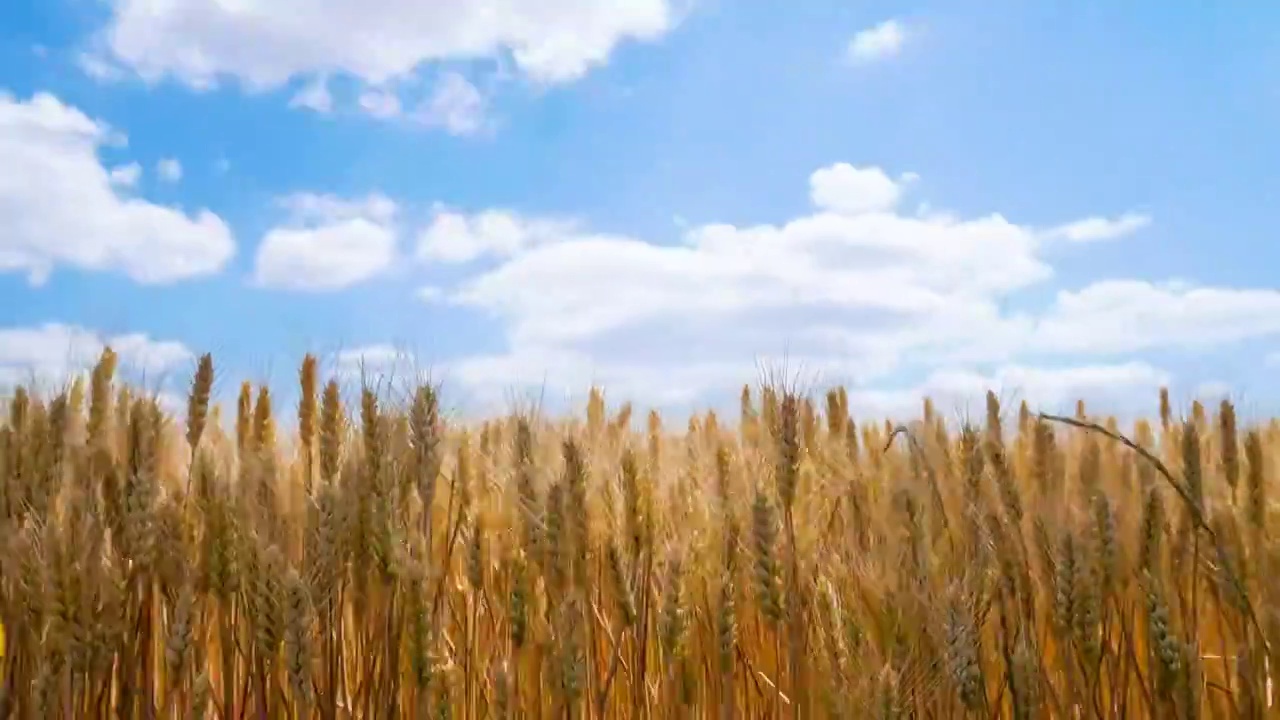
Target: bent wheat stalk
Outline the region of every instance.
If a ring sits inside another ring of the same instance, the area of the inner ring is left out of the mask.
[[[1270,655],[1270,645],[1259,620],[1252,601],[1245,590],[1244,585],[1232,564],[1220,538],[1205,517],[1199,505],[1189,492],[1162,461],[1150,452],[1120,433],[1093,422],[1045,413],[1037,413],[1040,418],[1047,421],[1063,424],[1098,433],[1127,447],[1153,466],[1175,491],[1186,506],[1189,514],[1195,524],[1208,538],[1213,545],[1222,569],[1243,605],[1251,625],[1261,641],[1265,654]]]

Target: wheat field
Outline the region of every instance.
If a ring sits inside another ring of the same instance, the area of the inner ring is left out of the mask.
[[[1280,445],[1280,424],[1238,428],[1233,406],[1193,407],[1183,422],[1162,392],[1159,418],[1122,429],[1107,418],[1039,416],[1026,407],[1003,410],[989,393],[985,421],[955,427],[924,402],[920,419],[903,425],[853,416],[843,389],[807,397],[784,384],[743,387],[740,417],[693,416],[686,427],[668,428],[656,412],[645,421],[593,391],[584,418],[550,418],[522,412],[466,426],[445,419],[436,388],[426,384],[398,403],[371,385],[346,397],[309,355],[301,365],[297,407],[273,407],[270,390],[242,384],[233,419],[209,404],[216,373],[211,356],[200,357],[185,414],[167,415],[156,400],[116,380],[116,355],[107,349],[93,370],[57,394],[15,390],[0,437],[0,608],[4,629],[0,718],[245,718],[1257,718],[1278,716],[1270,678],[1280,642],[1280,545],[1272,539],[1268,467]]]

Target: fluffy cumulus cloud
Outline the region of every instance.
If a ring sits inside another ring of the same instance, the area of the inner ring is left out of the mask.
[[[280,202],[289,215],[283,224],[268,231],[260,242],[256,255],[254,277],[260,286],[302,291],[328,291],[342,289],[365,281],[387,270],[394,261],[397,249],[396,204],[378,193],[362,199],[349,200],[327,195],[300,193],[285,198]]]
[[[1077,292],[1061,291],[1049,312],[1040,320],[1033,338],[1035,349],[1058,353],[1120,354],[1172,345],[1205,348],[1252,338],[1280,334],[1280,291],[1265,289],[1242,289],[1201,287],[1179,282],[1156,284],[1140,281],[1111,280],[1094,283]]]
[[[848,43],[847,54],[850,60],[859,63],[866,63],[884,59],[899,54],[906,40],[906,31],[902,23],[895,19],[890,19],[856,33]]]
[[[575,230],[575,224],[569,221],[538,218],[525,218],[509,210],[493,209],[469,215],[438,205],[430,223],[419,235],[417,245],[417,258],[423,261],[449,263],[466,263],[486,256],[509,257],[528,247],[561,239]]]
[[[546,2],[445,0],[414,2],[410,0],[334,0],[300,13],[297,6],[272,0],[170,0],[158,3],[151,0],[115,0],[111,19],[100,38],[111,59],[151,79],[169,75],[198,88],[214,84],[222,76],[234,76],[255,87],[276,87],[295,77],[322,72],[345,72],[377,87],[408,76],[424,63],[508,56],[526,76],[545,83],[570,82],[608,61],[615,48],[625,41],[653,41],[670,31],[677,19],[669,0],[632,0],[608,3],[597,0],[550,0]]]
[[[119,357],[121,371],[143,379],[158,379],[191,363],[194,356],[186,346],[178,342],[157,340],[143,334],[134,333],[108,336],[79,326],[51,323],[39,326],[0,328],[0,386],[12,386],[19,383],[33,383],[45,389],[57,387],[73,374],[92,366],[96,362],[105,346],[110,345]]]
[[[141,167],[137,162],[131,163],[111,168],[109,175],[110,182],[116,186],[124,188],[130,188],[135,187],[141,178],[142,172]]]
[[[847,163],[838,163],[828,167],[820,169],[812,174],[810,179],[811,197],[815,205],[848,215],[854,215],[866,212],[890,210],[897,205],[903,191],[903,183],[914,179],[914,174],[906,174],[898,181],[893,180],[879,167],[857,168]]]
[[[444,74],[437,84],[431,96],[416,113],[416,119],[429,126],[442,128],[452,135],[473,135],[486,125],[487,100],[477,87],[460,74],[452,72]]]
[[[783,223],[743,226],[722,223],[683,227],[679,241],[666,243],[593,231],[578,221],[528,217],[500,209],[468,213],[441,208],[419,238],[418,257],[433,263],[467,263],[468,275],[449,288],[431,287],[422,299],[464,307],[500,322],[508,343],[504,352],[460,359],[449,366],[454,376],[473,387],[541,386],[574,390],[596,381],[627,395],[668,403],[696,402],[759,376],[759,364],[785,360],[801,377],[853,385],[866,405],[890,409],[927,392],[956,397],[999,386],[1039,403],[1056,404],[1078,395],[1108,398],[1118,407],[1146,407],[1151,389],[1170,379],[1163,369],[1137,360],[1143,351],[1204,346],[1280,333],[1280,292],[1103,279],[1034,304],[1054,275],[1047,250],[1073,222],[1041,230],[997,214],[972,216],[902,209],[917,176],[840,163],[816,170],[809,178],[810,210]],[[864,390],[904,384],[901,392]]]
[[[837,165],[816,172],[810,181],[813,212],[783,224],[742,227],[720,223],[689,228],[678,245],[658,245],[634,238],[586,232],[572,227],[536,243],[506,242],[507,260],[473,277],[456,291],[454,300],[504,318],[518,344],[619,347],[624,338],[610,338],[638,329],[688,333],[681,344],[688,348],[704,336],[734,355],[773,338],[840,355],[860,349],[871,338],[885,340],[880,347],[903,350],[938,339],[958,317],[999,324],[993,303],[1003,295],[1047,278],[1052,270],[1036,254],[1036,233],[996,215],[963,219],[946,216],[911,216],[895,210],[903,189],[881,171]],[[518,224],[498,233],[452,233],[472,249],[498,245],[491,237],[523,238],[531,225]],[[484,214],[468,219],[472,227],[481,223]]]
[[[41,282],[58,266],[122,273],[141,283],[167,283],[217,272],[235,255],[235,244],[230,228],[215,213],[203,209],[190,213],[125,194],[137,181],[141,171],[135,163],[108,169],[98,155],[103,145],[124,143],[123,135],[45,92],[24,100],[0,92],[0,198],[0,271],[24,272],[35,282]]]

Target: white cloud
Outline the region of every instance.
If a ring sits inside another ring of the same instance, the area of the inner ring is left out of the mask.
[[[180,161],[175,158],[164,158],[158,161],[156,170],[157,174],[164,182],[175,183],[182,179],[183,171]]]
[[[1232,387],[1230,383],[1220,380],[1210,380],[1197,385],[1194,391],[1195,396],[1205,402],[1218,402],[1224,399],[1230,398],[1232,391]]]
[[[848,44],[847,55],[853,61],[863,63],[884,59],[896,55],[901,51],[906,39],[906,30],[898,20],[890,19],[855,34]]]
[[[303,107],[321,113],[330,113],[333,107],[333,98],[328,87],[328,79],[326,75],[320,74],[304,85],[291,99],[289,103],[290,107]]]
[[[818,170],[809,178],[813,211],[783,224],[742,227],[720,224],[689,226],[678,245],[659,245],[629,237],[589,232],[570,222],[550,223],[491,210],[487,231],[476,217],[443,212],[419,242],[419,256],[461,262],[488,255],[499,261],[460,284],[449,301],[485,312],[506,323],[509,348],[503,355],[467,359],[453,368],[462,378],[534,378],[553,373],[549,381],[581,382],[586,373],[648,397],[691,398],[732,377],[752,376],[755,358],[785,352],[812,371],[853,383],[881,377],[912,357],[962,363],[1007,356],[1029,329],[1029,319],[1001,315],[998,303],[1012,292],[1048,279],[1052,269],[1038,257],[1036,232],[995,215],[963,219],[943,215],[909,216],[894,211],[911,174],[894,181],[883,170],[838,164]]]
[[[443,301],[446,297],[446,292],[444,288],[437,286],[423,286],[416,291],[417,298],[426,303],[433,303]]]
[[[402,118],[428,128],[438,128],[456,136],[474,135],[490,125],[487,115],[488,99],[475,85],[459,72],[443,72],[428,94],[417,102],[405,93],[417,85],[416,81],[365,86],[356,96],[354,106],[361,113],[380,120],[393,120]],[[329,89],[328,77],[322,74],[303,85],[290,101],[290,107],[304,107],[326,115],[334,110],[335,100]],[[414,104],[412,109],[406,107],[406,103]]]
[[[411,74],[423,63],[498,57],[509,54],[518,69],[538,82],[570,82],[608,61],[616,46],[628,40],[653,41],[667,33],[677,21],[669,0],[632,0],[620,3],[579,0],[531,3],[524,0],[405,2],[401,0],[333,0],[299,13],[299,7],[269,0],[170,0],[159,4],[150,0],[115,0],[113,15],[100,40],[117,60],[151,80],[169,74],[188,84],[203,86],[224,75],[237,76],[253,87],[277,87],[293,77],[323,72],[345,72],[377,87]]]
[[[487,256],[508,257],[527,247],[571,237],[577,226],[570,221],[540,218],[527,219],[509,210],[491,209],[470,216],[442,207],[437,207],[432,220],[418,237],[417,256],[419,260],[449,263],[465,263]]]
[[[133,333],[108,337],[81,327],[50,322],[41,326],[0,328],[0,385],[10,386],[33,381],[46,388],[59,386],[73,374],[91,367],[97,360],[106,344],[112,346],[119,358],[121,370],[151,379],[173,371],[193,359],[193,353],[180,342],[155,340],[144,334]]]
[[[677,242],[664,244],[588,230],[582,222],[529,217],[500,209],[467,214],[442,208],[419,239],[418,256],[423,261],[473,263],[471,274],[441,294],[435,287],[423,298],[476,310],[503,325],[508,346],[498,353],[457,359],[449,370],[475,388],[546,383],[557,390],[596,381],[633,397],[681,402],[704,397],[756,376],[756,361],[784,356],[807,373],[862,389],[933,372],[933,382],[1021,384],[1048,403],[1074,392],[1128,381],[1145,389],[1169,378],[1165,372],[1137,362],[1135,354],[1157,349],[1196,349],[1280,333],[1280,291],[1100,280],[1057,295],[1046,308],[1036,310],[1025,290],[1042,288],[1054,275],[1046,256],[1046,233],[996,214],[973,216],[901,208],[905,190],[916,178],[911,173],[895,176],[879,168],[836,164],[816,170],[809,178],[810,211],[783,223],[746,226],[723,224],[688,225]]]
[[[854,215],[878,211],[888,211],[894,209],[901,198],[903,186],[889,177],[883,170],[877,167],[856,168],[847,163],[837,163],[812,173],[810,180],[811,201],[816,207],[847,215]],[[915,175],[907,174],[904,180]]]
[[[1007,408],[1025,400],[1033,411],[1062,413],[1072,410],[1076,399],[1085,398],[1094,411],[1129,416],[1140,414],[1150,406],[1160,387],[1170,384],[1172,375],[1147,363],[1130,362],[1121,364],[1056,367],[1032,367],[1020,365],[1006,365],[989,374],[958,370],[940,370],[929,375],[922,383],[908,388],[891,390],[854,390],[848,397],[853,415],[866,418],[891,417],[902,420],[919,417],[925,396],[933,400],[936,409],[950,418],[982,418],[986,391],[994,391]]]
[[[393,393],[393,397],[413,388],[420,382],[430,382],[434,369],[421,362],[416,354],[408,348],[389,343],[377,343],[340,350],[328,363],[334,375],[342,381],[349,383],[372,383],[378,391]]]
[[[418,119],[427,126],[443,128],[452,135],[468,135],[475,134],[485,126],[487,102],[481,91],[459,73],[446,73],[439,80],[432,95],[418,112]]]
[[[370,90],[364,92],[360,95],[358,102],[362,110],[371,116],[381,119],[395,118],[401,114],[401,104],[399,98],[393,91],[385,89]]]
[[[133,368],[149,372],[163,372],[174,368],[192,358],[193,354],[184,344],[174,341],[157,341],[144,334],[133,333],[111,337],[106,340],[119,355],[123,363]]]
[[[400,363],[413,362],[415,357],[413,353],[405,349],[397,347],[391,344],[382,343],[341,350],[337,355],[337,365],[340,371],[347,372],[357,371],[362,368],[372,370],[385,369]]]
[[[180,210],[117,193],[121,176],[103,166],[97,152],[102,145],[123,142],[123,136],[50,95],[41,92],[25,102],[0,92],[0,166],[6,169],[0,177],[0,271],[26,272],[33,281],[43,281],[59,264],[88,270],[120,272],[141,283],[167,283],[217,272],[235,255],[235,244],[230,229],[216,214],[202,209],[189,216]]]
[[[325,291],[341,289],[363,282],[387,270],[392,264],[396,256],[397,232],[394,221],[397,210],[395,203],[381,195],[373,194],[361,200],[351,201],[327,195],[299,193],[281,201],[291,215],[286,223],[267,232],[260,244],[256,255],[255,280],[261,286],[304,291]]]
[[[365,217],[380,223],[388,223],[394,219],[398,211],[396,203],[378,192],[357,200],[349,200],[326,194],[298,193],[280,199],[281,206],[288,210],[295,219],[302,222],[323,222],[354,217]]]
[[[709,395],[721,394],[720,400],[732,401],[743,383],[760,379],[762,366],[770,369],[787,363],[805,378],[839,382],[848,378],[847,370],[859,364],[842,358],[810,359],[801,365],[781,356],[757,357],[746,354],[733,358],[721,357],[684,363],[655,361],[653,355],[638,355],[633,359],[600,356],[596,354],[563,348],[525,346],[517,353],[492,354],[467,357],[443,365],[448,380],[466,388],[473,403],[486,410],[499,410],[515,391],[532,390],[552,400],[577,398],[592,385],[606,387],[612,396],[638,400],[652,406],[687,409],[707,402]]]
[[[455,294],[455,301],[487,310],[510,322],[513,339],[538,343],[575,342],[640,325],[707,323],[734,325],[750,319],[742,331],[762,334],[755,342],[783,342],[779,333],[796,333],[798,314],[825,316],[819,327],[848,328],[846,336],[914,336],[911,344],[928,343],[948,329],[931,323],[967,317],[992,317],[991,302],[1004,294],[1048,278],[1052,270],[1036,256],[1035,233],[995,215],[970,219],[908,217],[880,210],[856,213],[857,207],[884,207],[884,202],[867,203],[862,183],[828,183],[844,174],[837,165],[817,172],[810,184],[826,190],[816,211],[781,225],[737,227],[723,223],[690,228],[680,245],[662,247],[633,238],[563,231],[553,243],[496,242],[492,239],[523,238],[518,224],[503,233],[466,233],[460,218],[450,218],[453,232],[438,234],[457,239],[458,259],[470,259],[478,248],[503,247],[501,254],[528,247],[500,266],[474,277]],[[844,188],[851,195],[841,198],[831,188]],[[772,332],[761,331],[771,321]]]
[[[142,168],[138,163],[134,162],[126,165],[118,166],[111,168],[109,175],[110,183],[114,186],[125,188],[130,188],[135,187],[141,178]]]
[[[1092,217],[1065,224],[1052,229],[1047,234],[1051,237],[1062,238],[1072,242],[1085,243],[1113,240],[1130,235],[1150,225],[1152,220],[1149,215],[1133,212],[1128,212],[1115,219],[1100,217]]]
[[[120,67],[94,53],[83,52],[76,55],[76,63],[82,71],[92,79],[102,83],[116,82],[122,79],[125,73]]]
[[[1168,346],[1209,348],[1246,339],[1280,334],[1280,291],[1273,290],[1200,287],[1179,283],[1154,284],[1135,280],[1099,281],[1078,291],[1060,291],[1053,305],[1040,321],[1031,340],[1033,348],[1042,353],[1121,354]]]

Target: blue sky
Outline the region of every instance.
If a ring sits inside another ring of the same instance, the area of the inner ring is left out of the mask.
[[[109,338],[131,349],[126,358],[179,390],[196,353],[213,350],[225,375],[289,384],[300,355],[314,350],[345,374],[360,357],[370,366],[432,367],[463,407],[489,407],[519,390],[544,385],[557,397],[599,381],[618,395],[669,408],[721,403],[783,354],[818,383],[848,382],[868,414],[905,412],[924,392],[957,404],[988,387],[1055,407],[1082,395],[1117,413],[1148,409],[1161,383],[1183,400],[1231,393],[1252,413],[1280,410],[1266,379],[1280,368],[1276,162],[1280,160],[1280,8],[984,1],[857,3],[805,0],[782,4],[697,0],[490,2],[497,15],[480,18],[472,2],[336,1],[309,15],[267,0],[244,0],[237,15],[213,0],[15,0],[0,13],[0,163],[17,170],[0,188],[0,378],[68,372]]]

